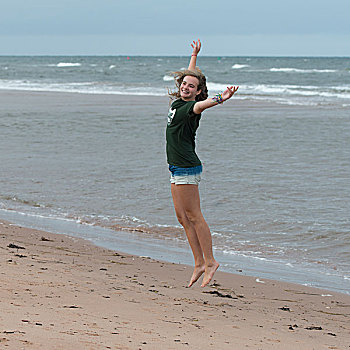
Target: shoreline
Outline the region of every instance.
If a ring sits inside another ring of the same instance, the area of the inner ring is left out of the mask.
[[[25,228],[66,235],[88,241],[93,245],[114,251],[121,251],[127,254],[139,256],[148,256],[154,259],[192,266],[193,259],[186,239],[172,241],[151,233],[146,234],[136,228],[133,230],[129,227],[125,229],[116,230],[106,227],[82,223],[67,219],[33,215],[28,213],[9,210],[1,210],[0,219],[14,223]],[[350,290],[345,289],[346,283],[339,285],[340,279],[305,267],[291,267],[279,261],[258,260],[238,255],[233,258],[214,248],[214,254],[220,263],[220,270],[226,273],[278,281],[343,294],[350,296]],[[331,288],[332,282],[336,287]]]
[[[185,287],[192,273],[192,267],[113,251],[100,247],[80,238],[21,227],[0,219],[1,259],[1,272],[4,280],[1,292],[1,343],[11,348],[41,349],[51,347],[54,343],[56,349],[72,348],[81,349],[91,348],[128,349],[177,349],[185,347],[192,349],[227,349],[247,347],[257,349],[347,349],[350,342],[349,322],[350,314],[350,296],[311,287],[217,271],[210,286],[201,289],[199,280],[191,289]]]

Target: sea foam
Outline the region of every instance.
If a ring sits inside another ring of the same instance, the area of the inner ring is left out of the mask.
[[[81,63],[75,63],[65,62],[61,62],[59,63],[55,66],[60,67],[76,67],[81,66]]]
[[[244,68],[249,67],[249,65],[241,64],[234,64],[232,67],[232,69],[240,69]]]
[[[275,72],[294,73],[331,73],[336,72],[336,70],[328,69],[307,69],[289,68],[271,68],[270,70],[271,72]]]
[[[163,81],[173,81],[174,79],[174,77],[169,75],[165,75],[164,77],[163,75]]]

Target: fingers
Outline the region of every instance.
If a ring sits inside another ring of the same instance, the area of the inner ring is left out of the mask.
[[[232,87],[227,87],[227,88],[232,96],[235,92],[237,92],[237,91],[239,87],[240,86],[235,87],[237,86],[230,86]]]
[[[199,39],[198,39],[196,43],[195,39],[192,44],[191,42],[191,47],[197,51],[198,52],[200,51],[201,47],[201,43]]]
[[[224,100],[230,99],[237,90],[238,90],[239,86],[235,87],[237,86],[228,86],[226,90],[225,90],[223,94]]]
[[[232,86],[231,87],[227,87],[227,92],[230,93],[228,94],[232,96],[234,93],[233,89],[235,88]]]

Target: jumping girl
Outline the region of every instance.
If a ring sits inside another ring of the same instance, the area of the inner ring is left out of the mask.
[[[177,91],[169,94],[173,100],[168,115],[168,122],[166,132],[166,145],[167,159],[171,176],[171,191],[175,210],[178,221],[183,226],[194,257],[195,267],[188,287],[192,286],[204,272],[202,287],[206,286],[212,279],[219,266],[213,255],[211,232],[201,212],[198,186],[201,178],[202,164],[195,151],[195,134],[203,111],[222,103],[231,98],[238,88],[234,86],[229,87],[221,94],[208,98],[208,94],[205,77],[196,66],[197,56],[201,48],[201,43],[199,39],[191,44],[193,50],[188,69],[174,73]]]

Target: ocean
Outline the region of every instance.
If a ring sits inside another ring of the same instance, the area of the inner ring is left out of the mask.
[[[165,153],[165,131],[169,101],[166,95],[174,86],[171,72],[188,66],[188,57],[129,57],[51,56],[43,57],[1,56],[0,64],[0,217],[19,224],[82,237],[109,248],[170,261],[192,264],[192,257],[183,232],[176,219],[172,205]],[[205,167],[200,189],[203,213],[213,233],[214,252],[224,271],[282,280],[350,293],[350,58],[286,57],[198,57],[198,64],[207,77],[209,94],[220,92],[230,85],[240,85],[238,93],[224,105],[205,111],[197,133],[197,152]]]
[[[73,92],[100,94],[111,94],[155,96],[163,96],[167,88],[172,88],[173,79],[170,72],[188,67],[188,57],[77,57],[57,57],[53,56],[41,57],[1,56],[0,61],[0,89],[8,89],[38,91]],[[207,77],[209,91],[215,92],[224,90],[228,84],[236,83],[240,85],[239,99],[263,101],[272,101],[277,103],[307,106],[330,106],[334,104],[349,108],[350,92],[349,69],[349,58],[335,58],[233,57],[199,57],[198,63]]]

